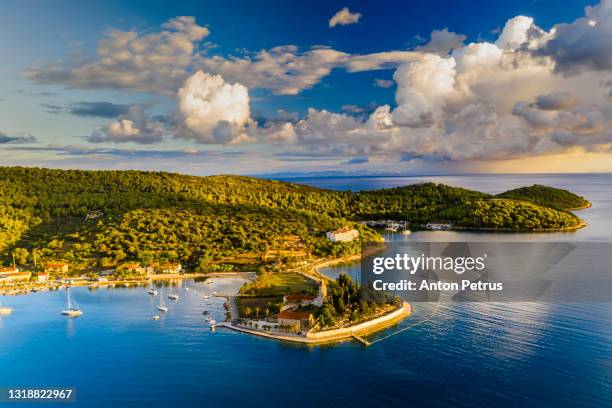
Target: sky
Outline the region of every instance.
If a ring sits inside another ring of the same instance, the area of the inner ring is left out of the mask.
[[[162,170],[196,174],[424,174],[542,172],[612,172],[612,0],[558,1],[540,0],[492,2],[488,1],[311,1],[307,2],[249,1],[130,2],[126,1],[3,1],[0,26],[0,164],[65,168]]]

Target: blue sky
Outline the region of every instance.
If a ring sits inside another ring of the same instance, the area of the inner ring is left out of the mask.
[[[225,172],[228,160],[236,161],[235,173],[334,171],[372,173],[381,172],[528,171],[608,171],[611,138],[606,126],[610,103],[605,86],[609,88],[610,1],[498,1],[280,2],[276,1],[118,2],[4,2],[0,20],[0,49],[4,58],[0,68],[0,157],[6,164],[43,165],[58,167],[163,169],[202,174]],[[434,49],[431,39],[433,30],[445,30],[439,38],[452,43],[447,50]],[[350,20],[330,27],[331,18],[346,7]],[[105,56],[98,49],[111,32],[119,33]],[[569,59],[563,47],[574,49],[577,34],[584,52]],[[161,56],[142,66],[134,60],[157,53]],[[151,47],[140,55],[133,49],[145,43]],[[529,77],[541,79],[533,93]],[[505,38],[521,38],[520,43],[499,40],[505,32]],[[126,79],[133,74],[144,76],[133,83]],[[476,122],[465,122],[468,115],[480,115]],[[542,107],[553,99],[560,108]],[[508,90],[516,91],[517,97],[508,98]],[[204,97],[205,104],[188,104]],[[176,55],[176,62],[164,59]]]

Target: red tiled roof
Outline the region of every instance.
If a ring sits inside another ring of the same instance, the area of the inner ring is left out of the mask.
[[[52,269],[58,268],[62,268],[65,266],[67,266],[67,264],[62,262],[49,262],[45,264],[45,268],[54,268]]]
[[[317,296],[309,295],[304,295],[298,294],[296,295],[285,295],[286,300],[292,302],[307,301],[311,301],[317,298],[315,297]]]
[[[292,319],[297,320],[306,319],[310,319],[311,315],[311,313],[307,312],[300,312],[290,311],[284,310],[286,311],[281,311],[278,316],[279,318],[284,319]]]

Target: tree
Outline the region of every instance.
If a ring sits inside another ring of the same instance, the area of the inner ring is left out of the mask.
[[[19,265],[25,265],[28,263],[29,253],[27,249],[23,248],[15,248],[14,252],[13,250],[13,255],[15,259],[15,262]]]

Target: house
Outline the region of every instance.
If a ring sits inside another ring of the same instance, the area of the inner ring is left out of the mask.
[[[97,281],[101,283],[105,283],[109,281],[109,279],[107,277],[103,276],[99,276],[97,279]]]
[[[330,231],[326,233],[328,239],[333,242],[348,242],[353,240],[359,237],[359,233],[356,229],[348,227],[343,227],[334,231]]]
[[[40,272],[42,273],[38,273],[36,277],[38,283],[43,283],[48,282],[49,278],[49,274],[45,272]]]
[[[314,318],[310,312],[300,312],[296,311],[282,310],[278,315],[278,326],[286,326],[295,327],[302,331],[308,330],[314,322]]]
[[[317,297],[312,295],[295,294],[293,295],[283,295],[283,302],[287,307],[300,306],[305,306],[313,304]]]
[[[180,263],[176,262],[169,262],[161,263],[155,262],[146,267],[147,274],[177,274],[182,271],[182,267]]]
[[[162,264],[158,267],[158,273],[167,274],[176,274],[181,272],[182,271],[182,267],[180,263],[176,262],[177,263],[171,262],[167,262]]]
[[[19,271],[19,269],[15,267],[2,267],[4,268],[0,268],[0,277],[11,274],[18,273]]]
[[[62,262],[47,262],[44,266],[44,271],[47,273],[58,273],[60,274],[67,273],[69,268],[69,264]]]
[[[117,271],[122,270],[129,272],[141,274],[145,274],[146,272],[146,268],[142,267],[139,263],[133,262],[127,262],[115,268]]]
[[[5,273],[1,275],[0,276],[0,282],[5,283],[3,282],[8,282],[25,281],[30,279],[32,274],[30,273],[32,272],[12,272],[10,273]]]

